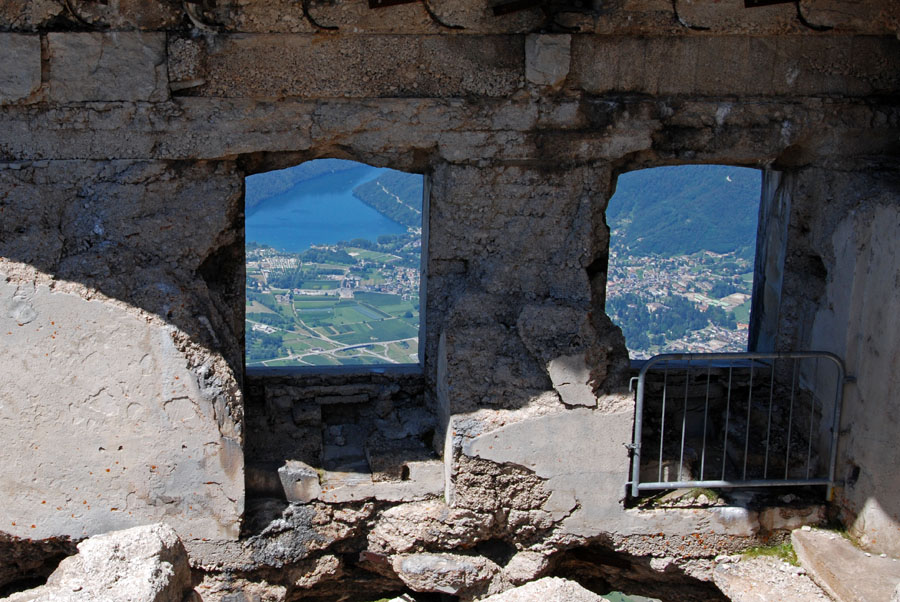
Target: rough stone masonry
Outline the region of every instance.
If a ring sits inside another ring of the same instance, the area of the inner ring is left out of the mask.
[[[900,554],[900,481],[892,469],[897,463],[900,258],[900,4],[886,0],[807,0],[747,9],[740,0],[544,2],[518,10],[490,0],[447,0],[372,8],[361,0],[202,0],[186,1],[0,0],[0,562],[0,587],[50,573],[52,562],[86,536],[163,521],[186,542],[205,599],[327,599],[337,591],[377,594],[406,588],[479,598],[577,564],[574,550],[590,550],[619,568],[603,575],[678,574],[682,599],[703,599],[704,559],[780,533],[798,520],[819,520],[821,510],[726,507],[636,510],[624,506],[633,415],[625,341],[604,310],[609,235],[603,212],[620,172],[657,165],[723,163],[764,169],[763,220],[753,316],[758,350],[825,349],[839,354],[857,379],[847,390],[840,448],[838,497],[829,508],[874,551]],[[427,175],[424,365],[415,374],[246,375],[243,365],[243,177],[321,157],[349,158]],[[329,483],[327,463],[358,458],[372,470],[352,482]],[[321,493],[289,501],[279,487],[311,476],[319,473]],[[627,570],[599,549],[628,555]]]

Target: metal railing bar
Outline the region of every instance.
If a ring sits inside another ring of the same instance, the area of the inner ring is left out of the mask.
[[[711,365],[707,364],[707,377],[704,412],[703,434],[701,458],[700,479],[703,479],[705,472],[705,458],[707,435],[708,407],[709,409],[709,398],[711,375]]]
[[[806,476],[808,479],[811,468],[812,433],[813,433],[814,415],[815,404],[816,400],[815,389],[818,382],[818,373],[819,363],[817,358],[814,365],[814,374],[811,388],[810,401],[810,418],[808,440],[808,450],[807,459]]]
[[[781,480],[767,480],[757,479],[733,481],[723,480],[688,481],[640,482],[637,487],[640,490],[667,489],[700,488],[729,488],[772,487],[788,485],[798,486],[829,485],[830,479],[824,478]]]
[[[792,380],[790,398],[787,444],[785,458],[785,472],[784,479],[788,479],[789,475],[790,461],[790,450],[792,435],[792,425],[793,407],[798,368],[797,359],[794,359],[792,364],[793,368],[792,373]]]
[[[661,419],[659,454],[658,479],[662,482],[663,456],[664,435],[665,429],[665,412],[667,389],[668,362],[665,367],[664,376]],[[643,379],[646,364],[641,376]]]
[[[776,360],[772,364],[770,374],[770,385],[769,402],[767,422],[767,427],[763,479],[767,478],[769,452],[771,445],[771,433],[772,411],[774,391],[774,383]]]
[[[643,425],[643,417],[644,395],[645,381],[643,374],[638,379],[636,398],[636,402],[634,424],[634,436],[632,448],[633,453],[632,460],[633,464],[632,469],[632,496],[635,497],[639,496],[638,485],[640,478],[641,448],[641,441]]]
[[[747,465],[749,450],[750,421],[752,406],[753,383],[754,369],[754,365],[750,364],[750,374],[748,398],[747,417],[746,423],[745,442],[742,479],[746,480]]]
[[[831,502],[833,495],[837,458],[838,441],[840,430],[840,425],[843,396],[843,388],[846,377],[843,362],[829,358],[835,361],[837,369],[836,375],[835,396],[834,406],[832,416],[832,434],[829,467],[829,482],[826,493],[826,499]]]
[[[688,400],[690,377],[690,361],[689,359],[685,374],[685,381],[684,400],[683,415],[681,437],[680,457],[679,461],[678,480],[681,481],[683,476],[684,456],[685,439],[687,419]]]
[[[725,425],[722,464],[722,479],[724,480],[726,471],[727,451],[729,429],[730,407],[730,402],[732,387],[733,366],[730,362],[729,365],[728,390],[727,392]]]

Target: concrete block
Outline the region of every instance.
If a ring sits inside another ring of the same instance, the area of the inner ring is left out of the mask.
[[[40,88],[41,82],[41,44],[39,36],[7,33],[0,33],[0,96],[0,105],[13,103],[26,100]]]
[[[563,84],[569,72],[571,56],[571,35],[530,35],[526,39],[525,46],[526,68],[525,75],[529,82],[540,85],[559,86]]]
[[[593,93],[617,91],[653,94],[709,94],[787,95],[842,94],[859,97],[877,91],[895,90],[900,80],[900,53],[896,39],[843,36],[831,36],[827,40],[801,37],[781,37],[773,44],[765,40],[734,37],[694,37],[671,40],[667,38],[623,38],[579,36],[572,41],[571,85]]]
[[[890,600],[900,582],[900,563],[891,558],[874,556],[856,547],[848,540],[836,533],[817,529],[806,530],[800,529],[792,532],[791,540],[798,558],[813,580],[833,598],[842,602],[868,602],[876,600]]]
[[[292,502],[307,503],[318,498],[321,492],[321,487],[317,471],[312,467],[302,462],[294,460],[289,460],[277,470],[288,501]]]
[[[165,101],[168,97],[168,80],[165,56],[165,33],[126,32],[105,33],[48,33],[50,98],[57,102],[119,101]]]

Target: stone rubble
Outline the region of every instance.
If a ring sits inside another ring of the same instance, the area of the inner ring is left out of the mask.
[[[78,545],[78,554],[63,560],[44,586],[18,593],[2,600],[5,602],[149,602],[185,602],[193,586],[187,552],[174,529],[160,523],[100,535],[87,539]]]

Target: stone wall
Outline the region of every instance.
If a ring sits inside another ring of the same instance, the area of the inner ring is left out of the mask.
[[[409,553],[464,554],[453,562],[474,579],[464,592],[490,591],[546,570],[551,551],[601,540],[639,555],[700,557],[766,531],[754,510],[626,511],[623,506],[633,405],[623,390],[628,368],[624,339],[604,313],[608,232],[603,213],[618,174],[631,169],[683,163],[723,163],[778,170],[771,195],[791,202],[780,297],[766,302],[768,336],[778,348],[824,346],[845,357],[859,384],[848,400],[840,470],[853,476],[839,502],[864,533],[900,523],[893,476],[879,472],[875,459],[898,426],[894,413],[897,346],[870,297],[897,298],[895,257],[900,69],[900,7],[880,0],[806,2],[746,10],[739,0],[602,2],[589,9],[563,4],[500,15],[473,0],[371,9],[356,0],[300,4],[286,1],[114,2],[34,0],[0,4],[0,269],[4,277],[0,317],[0,434],[6,444],[0,472],[0,530],[13,540],[73,538],[164,519],[175,527],[204,571],[237,571],[249,582],[274,578],[273,567],[292,566],[288,598],[337,577],[379,574],[384,586],[416,582],[403,567],[440,562]],[[243,375],[243,176],[320,157],[348,158],[425,174],[430,182],[423,373],[395,378]],[[250,466],[296,459],[319,469],[348,424],[368,424],[364,437],[396,432],[412,414],[429,426],[408,436],[428,443],[444,462],[443,491],[388,488],[303,505],[257,500],[243,521],[255,544],[224,543],[239,537],[247,487],[272,493],[272,473],[255,478]],[[411,515],[427,515],[434,529],[419,534]],[[683,551],[689,534],[702,534],[710,543]],[[362,553],[366,560],[348,564],[342,555]],[[322,400],[345,395],[349,405]]]

